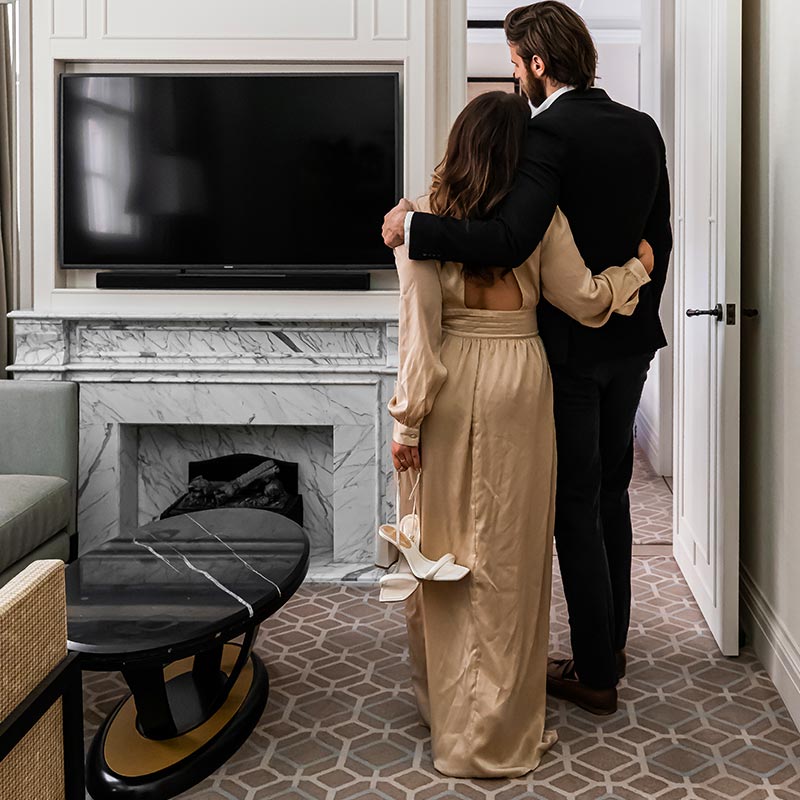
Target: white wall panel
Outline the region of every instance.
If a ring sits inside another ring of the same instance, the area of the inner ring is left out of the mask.
[[[797,45],[797,0],[744,0],[744,113],[742,271],[742,305],[760,309],[758,318],[744,320],[742,327],[742,558],[747,631],[753,637],[756,652],[782,695],[796,723],[800,727],[800,537],[797,530],[800,517],[800,350],[796,344],[800,339],[800,272],[797,268],[797,254],[800,249],[800,152],[797,146],[797,132],[800,127],[800,105],[797,101],[797,77],[800,72],[800,49]]]
[[[356,0],[258,0],[227,0],[223,3],[201,2],[190,0],[104,0],[104,34],[105,38],[181,39],[354,39],[356,35]]]
[[[467,62],[467,73],[469,77],[509,77],[513,75],[514,67],[511,61],[510,52],[502,30],[493,30],[471,29],[468,31]]]
[[[404,40],[408,38],[408,0],[373,0],[373,40]]]
[[[640,108],[640,65],[641,35],[639,30],[592,30],[598,52],[598,86],[606,90],[613,99],[635,108]],[[502,30],[470,29],[468,33],[467,64],[467,74],[471,77],[511,77],[513,70],[508,47]]]
[[[598,79],[596,85],[605,90],[613,100],[634,108],[640,108],[640,46],[638,42],[604,42],[601,37],[597,37],[596,43],[598,52],[598,65],[597,69]]]
[[[55,38],[86,38],[86,9],[85,0],[51,0],[51,36]]]

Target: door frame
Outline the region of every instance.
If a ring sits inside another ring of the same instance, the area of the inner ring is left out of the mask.
[[[641,29],[642,96],[641,109],[653,117],[661,130],[666,148],[668,172],[675,188],[675,0],[650,0],[642,6]],[[674,337],[675,323],[674,264],[668,272],[661,303],[661,321],[669,346],[658,351],[651,367],[641,404],[637,416],[637,440],[654,471],[660,476],[673,476],[674,412],[675,399],[674,378]]]

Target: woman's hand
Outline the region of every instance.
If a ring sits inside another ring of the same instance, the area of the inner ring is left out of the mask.
[[[399,472],[403,472],[412,467],[417,470],[421,470],[421,460],[419,446],[408,446],[392,441],[392,456],[395,468]]]
[[[637,257],[642,263],[648,274],[652,273],[654,266],[654,253],[652,248],[648,241],[643,238],[640,242]]]
[[[385,215],[382,231],[383,240],[386,245],[392,249],[403,244],[405,237],[405,218],[407,213],[415,209],[409,200],[402,198],[398,204]]]

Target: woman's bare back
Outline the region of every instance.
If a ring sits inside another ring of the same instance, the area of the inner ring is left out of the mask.
[[[503,274],[503,270],[497,269],[495,273],[495,280],[493,284],[467,277],[464,281],[464,305],[468,308],[501,311],[519,310],[523,303],[523,296],[518,280],[513,271]]]

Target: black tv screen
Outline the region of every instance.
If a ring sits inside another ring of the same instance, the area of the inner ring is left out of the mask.
[[[267,270],[316,268],[341,270],[392,267],[394,258],[380,236],[383,215],[402,196],[400,155],[399,80],[397,74],[303,74],[64,75],[61,79],[60,232],[61,265],[66,268],[244,268]]]

